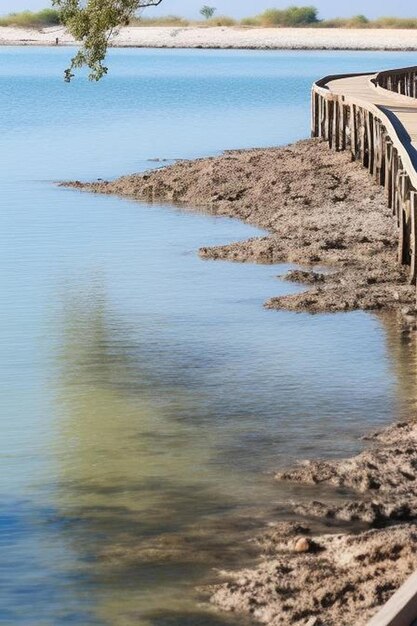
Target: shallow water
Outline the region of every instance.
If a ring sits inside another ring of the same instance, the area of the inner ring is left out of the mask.
[[[2,395],[0,457],[0,624],[32,626],[91,625],[220,626],[228,621],[204,607],[193,587],[214,577],[213,568],[233,566],[247,559],[246,534],[282,509],[292,493],[273,484],[269,472],[300,457],[348,455],[359,449],[358,437],[366,431],[408,414],[415,400],[415,347],[389,316],[380,318],[362,313],[314,316],[264,310],[261,305],[267,298],[299,289],[276,278],[287,268],[200,261],[197,248],[246,238],[258,232],[236,221],[62,189],[53,184],[56,180],[105,178],[158,165],[150,159],[186,158],[218,153],[221,149],[282,144],[308,135],[309,87],[314,78],[331,73],[411,64],[412,53],[310,53],[187,51],[112,51],[109,78],[95,86],[80,78],[68,87],[60,78],[69,50],[2,48],[0,52],[0,201],[1,275],[0,374]]]

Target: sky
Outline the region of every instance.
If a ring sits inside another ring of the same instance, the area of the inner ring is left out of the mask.
[[[164,0],[159,7],[147,10],[147,15],[157,15],[176,14],[191,18],[199,18],[199,10],[204,3],[217,7],[217,13],[228,15],[239,18],[259,13],[265,9],[273,7],[284,8],[291,4],[306,5],[315,5],[319,10],[322,18],[351,16],[357,14],[364,14],[370,18],[391,15],[409,17],[417,17],[417,8],[415,0],[371,0],[350,0],[344,3],[335,2],[335,0]],[[25,10],[37,10],[49,5],[48,0],[0,0],[0,14]]]

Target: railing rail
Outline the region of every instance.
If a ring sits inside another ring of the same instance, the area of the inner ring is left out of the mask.
[[[412,66],[410,67],[384,71],[377,73],[374,80],[375,85],[388,91],[412,98],[417,98],[417,66]]]
[[[385,187],[388,203],[396,219],[399,233],[398,256],[400,263],[409,266],[410,283],[417,283],[417,154],[405,129],[399,125],[387,108],[361,99],[354,95],[333,93],[328,87],[328,83],[338,79],[369,76],[369,81],[375,81],[376,74],[348,74],[350,75],[329,76],[318,81],[312,87],[312,135],[326,140],[334,150],[350,150],[353,159],[361,162],[369,171],[379,184]]]

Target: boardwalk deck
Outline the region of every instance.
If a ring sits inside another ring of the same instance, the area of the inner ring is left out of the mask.
[[[330,76],[319,81],[313,86],[312,103],[312,135],[328,140],[331,147],[337,150],[350,149],[354,159],[361,160],[380,184],[385,185],[389,204],[397,220],[399,235],[398,255],[400,262],[410,267],[410,282],[416,285],[417,279],[417,98],[417,67],[372,74]]]

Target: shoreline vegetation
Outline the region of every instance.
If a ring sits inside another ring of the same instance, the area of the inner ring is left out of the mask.
[[[317,9],[313,6],[291,6],[285,9],[279,9],[271,8],[259,14],[238,19],[225,15],[215,15],[204,20],[192,20],[176,15],[170,15],[155,17],[144,15],[135,17],[130,20],[129,26],[134,27],[217,27],[221,26],[228,27],[234,26],[264,28],[301,28],[386,29],[417,29],[417,18],[401,18],[393,16],[382,17],[372,20],[362,14],[344,18],[321,19]],[[52,8],[46,8],[37,12],[25,11],[12,13],[0,17],[0,27],[35,28],[44,28],[61,24],[59,11]]]
[[[177,162],[167,167],[106,182],[83,183],[76,181],[61,185],[83,191],[116,195],[149,203],[165,202],[193,210],[240,219],[269,231],[268,235],[243,242],[199,250],[202,258],[261,263],[293,262],[303,267],[289,271],[285,278],[306,284],[306,291],[294,295],[269,299],[267,307],[315,313],[362,309],[382,312],[387,309],[396,311],[405,336],[413,342],[415,327],[414,288],[410,287],[396,257],[397,233],[382,190],[359,164],[351,161],[347,153],[333,153],[323,141],[312,139],[281,148],[228,151],[219,157]],[[364,626],[417,567],[417,422],[397,423],[367,437],[367,447],[355,457],[342,460],[304,461],[294,468],[275,474],[276,481],[314,486],[328,494],[320,501],[283,503],[283,510],[290,511],[287,521],[280,521],[254,539],[263,555],[255,568],[221,573],[224,581],[205,589],[218,609],[253,618],[269,626]],[[329,534],[314,535],[311,529],[319,519],[329,527]],[[340,532],[340,522],[351,524],[357,532]]]

